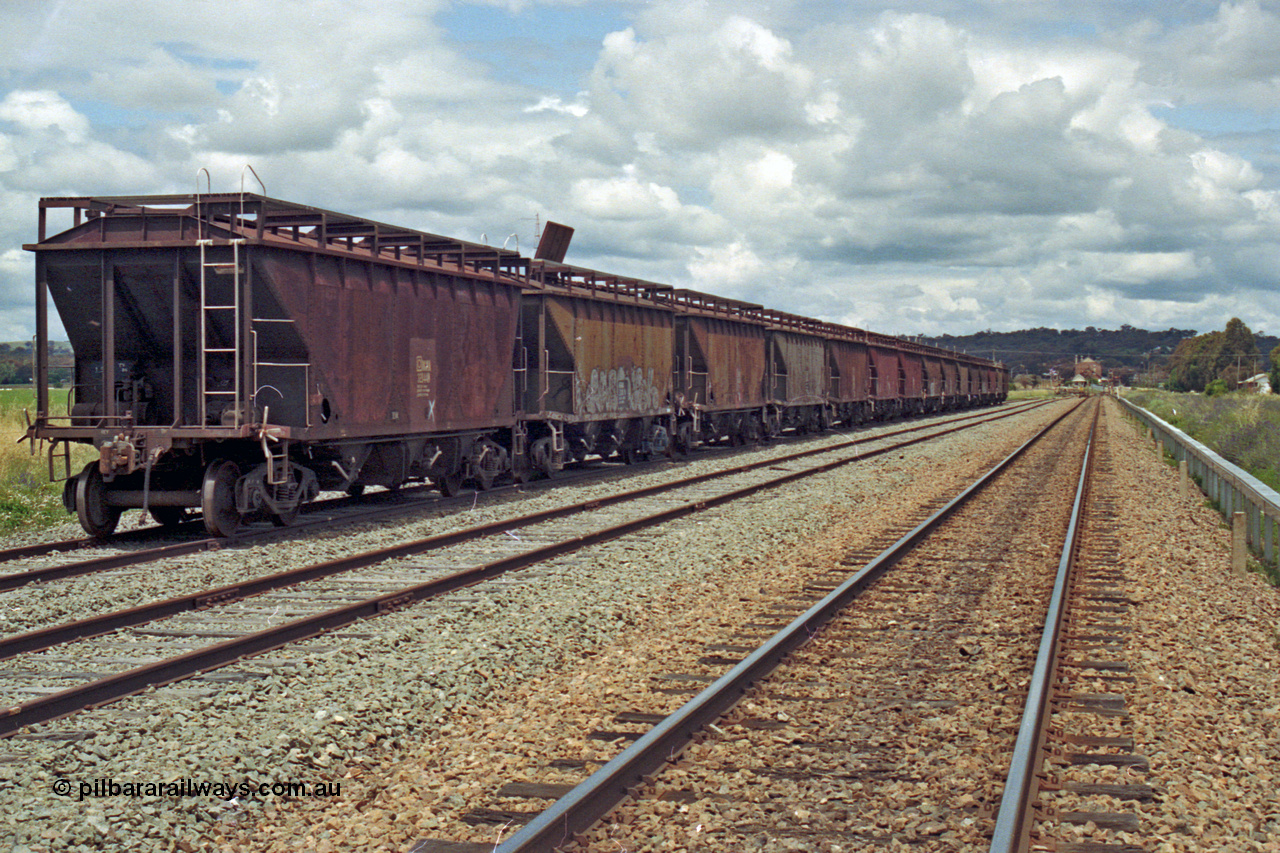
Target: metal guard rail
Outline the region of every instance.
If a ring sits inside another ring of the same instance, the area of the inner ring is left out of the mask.
[[[1187,462],[1189,475],[1198,481],[1201,489],[1215,504],[1229,522],[1234,512],[1244,512],[1246,519],[1246,536],[1250,548],[1267,562],[1280,568],[1277,552],[1277,528],[1280,524],[1280,494],[1212,450],[1148,411],[1122,398],[1117,398],[1128,410],[1149,428],[1164,450],[1178,460]]]

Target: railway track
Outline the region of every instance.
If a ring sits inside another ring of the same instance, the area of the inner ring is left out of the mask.
[[[304,536],[318,529],[330,529],[335,525],[368,523],[386,519],[473,506],[479,495],[468,495],[458,498],[442,498],[433,488],[423,486],[372,497],[363,501],[346,497],[326,499],[308,506],[296,525],[286,529],[271,527],[248,527],[230,538],[205,536],[203,528],[193,522],[174,528],[150,527],[123,532],[107,539],[83,538],[20,546],[0,551],[0,564],[20,561],[29,565],[21,571],[0,573],[0,592],[34,583],[42,583],[216,550]],[[992,417],[992,412],[984,411],[890,429],[884,436],[907,434],[949,423],[958,424],[979,421]],[[554,484],[561,485],[613,476],[621,469],[592,467],[559,476]],[[553,484],[549,480],[528,484],[504,486],[491,490],[497,496],[508,496],[521,492],[538,491]],[[74,558],[46,565],[31,565],[37,558],[72,553]],[[994,416],[1003,417],[1043,405],[1032,403],[1008,408]],[[800,451],[778,455],[779,464],[815,451]],[[663,463],[630,466],[631,472],[642,473]],[[860,433],[843,444],[852,445],[869,439]],[[149,545],[159,538],[161,544]]]
[[[1068,540],[1061,558],[1022,721],[993,834],[991,853],[1013,853],[1050,847],[1062,853],[1142,853],[1143,826],[1131,804],[1153,802],[1157,792],[1142,779],[1150,770],[1148,759],[1137,752],[1125,694],[1135,682],[1126,651],[1128,633],[1133,630],[1129,617],[1136,606],[1111,524],[1117,513],[1114,470],[1105,422],[1097,424],[1091,448],[1093,462],[1077,493]]]
[[[0,678],[9,708],[0,718],[0,733],[6,734],[141,690],[222,667],[247,656],[311,637],[542,561],[797,479],[934,438],[990,419],[981,417],[888,443],[888,438],[925,429],[919,425],[870,440],[795,453],[673,483],[639,489],[569,507],[547,511],[318,564],[6,638],[0,642],[0,657],[14,660]],[[129,634],[87,640],[127,628]],[[73,687],[57,689],[68,682],[81,682]]]
[[[864,554],[846,555],[853,567],[835,566],[717,643],[709,644],[695,665],[654,679],[655,708],[663,708],[662,696],[697,694],[673,714],[635,706],[610,709],[615,730],[594,733],[626,747],[578,786],[564,784],[565,769],[576,765],[571,755],[547,762],[547,783],[524,777],[501,788],[473,817],[505,829],[528,824],[499,847],[500,851],[566,849],[848,849],[903,843],[943,848],[986,843],[1016,731],[1025,675],[1031,672],[1039,626],[1059,562],[1057,549],[1043,546],[1046,535],[1062,544],[1071,515],[1083,451],[1082,412],[1050,436],[1023,447],[980,481],[860,568]],[[979,734],[1006,731],[1008,743],[1002,754],[975,750]],[[423,839],[414,851],[496,849],[493,843],[458,846]],[[1047,514],[1053,519],[1022,531],[1015,522]],[[630,791],[639,795],[589,830]],[[527,804],[560,796],[546,811],[528,811]],[[769,674],[785,658],[785,669]]]

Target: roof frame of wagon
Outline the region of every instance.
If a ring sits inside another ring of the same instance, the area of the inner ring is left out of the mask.
[[[546,260],[539,259],[532,261],[530,269],[530,279],[547,289],[561,289],[571,294],[575,291],[583,291],[595,297],[629,298],[645,302],[655,307],[670,308],[654,297],[655,294],[673,291],[671,286]]]
[[[671,302],[683,309],[690,309],[739,319],[758,320],[758,312],[763,310],[763,306],[756,304],[689,289],[674,289],[658,295],[660,299]]]
[[[273,243],[278,241],[306,248],[371,256],[379,259],[421,265],[428,263],[527,278],[529,261],[516,251],[461,240],[250,193],[226,193],[46,198],[40,200],[39,243],[46,243],[47,208],[73,208],[74,214],[73,230],[94,219],[117,216],[158,217],[186,217],[195,221],[197,228],[210,226],[236,233],[256,242]]]

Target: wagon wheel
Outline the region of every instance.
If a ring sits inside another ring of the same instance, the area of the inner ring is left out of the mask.
[[[551,437],[543,437],[535,441],[531,446],[530,455],[533,469],[548,479],[553,479],[556,473]]]
[[[296,503],[292,508],[282,513],[276,514],[270,514],[270,519],[273,525],[277,527],[287,527],[292,525],[296,520],[299,514],[300,504]]]
[[[225,460],[217,460],[209,464],[204,476],[201,493],[201,509],[206,530],[213,536],[232,536],[241,523],[241,515],[236,507],[235,492],[235,485],[240,475],[238,466],[233,462]]]
[[[76,478],[75,495],[76,512],[83,529],[95,537],[108,537],[114,532],[121,516],[121,508],[106,505],[106,487],[97,462],[90,462]]]
[[[174,528],[179,526],[190,519],[190,515],[186,507],[176,506],[154,506],[149,508],[149,514],[155,522],[166,528]]]
[[[436,484],[442,494],[447,497],[454,497],[461,493],[463,478],[461,472],[452,472],[437,479]]]

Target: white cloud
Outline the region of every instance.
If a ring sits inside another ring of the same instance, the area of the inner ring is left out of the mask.
[[[1085,253],[1080,257],[1092,267],[1092,275],[1098,282],[1113,282],[1126,285],[1181,281],[1197,278],[1206,272],[1204,265],[1191,251],[1170,252]]]
[[[536,104],[525,108],[525,112],[532,113],[546,111],[558,112],[578,118],[585,116],[589,111],[589,107],[580,101],[575,101],[568,103],[563,102],[560,97],[551,95],[541,97]]]
[[[84,140],[90,132],[90,123],[86,117],[76,112],[66,100],[53,91],[30,91],[17,90],[9,92],[0,104],[0,120],[14,123],[25,132],[56,132],[67,141],[74,143]]]
[[[30,321],[30,271],[9,256],[32,235],[38,196],[191,191],[198,167],[209,167],[217,190],[237,189],[245,162],[254,164],[270,194],[470,239],[516,232],[532,247],[536,222],[550,217],[578,228],[570,261],[904,333],[1054,325],[1154,322],[1207,329],[1234,312],[1280,329],[1275,296],[1280,287],[1280,163],[1267,132],[1200,131],[1177,120],[1190,104],[1217,121],[1242,109],[1275,118],[1280,18],[1269,5],[1245,0],[1173,17],[1157,2],[1048,8],[1023,4],[914,4],[909,14],[858,3],[835,6],[719,0],[580,7],[582,27],[606,10],[594,62],[553,83],[501,74],[490,58],[465,56],[435,18],[444,2],[279,2],[255,8],[252,26],[217,4],[120,5],[86,0],[75,7],[19,2],[0,40],[0,223],[0,290],[12,294],[0,328]],[[532,20],[544,6],[531,0],[492,3]],[[528,47],[511,42],[512,68]]]
[[[736,240],[727,244],[695,247],[695,256],[686,264],[695,287],[730,297],[759,302],[773,308],[780,307],[776,298],[779,289],[794,285],[800,266],[798,259],[787,256],[763,258],[743,241]]]
[[[606,179],[584,179],[574,182],[570,189],[570,201],[574,208],[588,216],[607,220],[612,219],[629,220],[652,219],[675,214],[681,207],[676,191],[652,182],[643,182],[637,179],[634,166],[628,166],[624,175]]]

